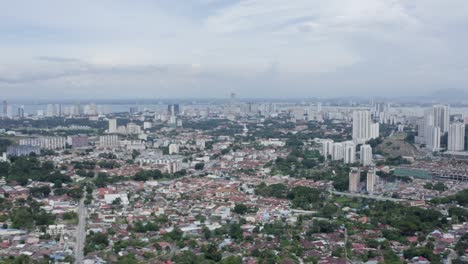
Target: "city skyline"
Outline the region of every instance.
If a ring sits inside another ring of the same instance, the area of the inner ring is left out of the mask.
[[[467,25],[468,3],[459,0],[445,1],[414,1],[410,3],[402,1],[296,1],[292,2],[257,0],[242,1],[224,0],[217,1],[201,0],[178,3],[173,1],[139,2],[84,1],[68,3],[50,0],[38,2],[24,1],[8,2],[0,12],[2,43],[0,47],[1,62],[0,87],[3,97],[27,99],[89,98],[168,97],[210,97],[221,98],[233,91],[246,97],[260,98],[344,96],[382,96],[431,94],[440,89],[454,88],[464,90],[468,81],[466,71],[468,54],[464,48],[468,39],[459,31]]]
[[[109,264],[260,264],[271,263],[354,264],[468,264],[468,49],[468,0],[184,0],[79,0],[3,1],[0,16],[0,264]]]

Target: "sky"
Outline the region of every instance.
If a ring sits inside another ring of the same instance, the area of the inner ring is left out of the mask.
[[[294,98],[352,96],[411,96],[426,95],[442,89],[468,89],[468,0],[186,0],[40,0],[0,0],[0,97],[17,99],[63,99],[188,98],[227,98],[232,91],[242,98]]]

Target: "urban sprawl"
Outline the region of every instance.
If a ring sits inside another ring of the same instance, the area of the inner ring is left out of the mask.
[[[101,104],[46,104],[33,110],[4,100],[0,124],[0,263],[302,263],[326,264],[373,263],[468,263],[468,132],[468,108],[443,104],[412,105],[382,102],[335,104],[327,102],[247,102],[232,96],[228,101],[136,104],[123,111],[113,111]]]

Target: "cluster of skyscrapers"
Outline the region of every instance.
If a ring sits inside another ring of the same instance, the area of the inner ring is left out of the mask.
[[[134,123],[129,123],[125,126],[118,126],[117,123],[117,119],[109,119],[108,122],[108,133],[112,134],[116,133],[117,134],[135,134],[137,135],[142,133],[142,131],[141,126],[138,125]]]
[[[425,145],[427,149],[434,151],[438,151],[442,149],[441,144],[441,140],[443,136],[447,135],[447,151],[461,151],[465,150],[465,123],[457,121],[450,123],[450,109],[448,105],[436,105],[431,109],[427,110],[424,115],[418,122],[418,126],[417,130],[418,134],[415,139],[416,143]]]
[[[361,169],[357,168],[351,168],[351,170],[349,174],[349,189],[348,187],[349,192],[356,193],[361,191]],[[366,191],[371,194],[375,192],[376,184],[377,186],[378,177],[376,174],[375,168],[372,168],[367,171],[366,180]]]
[[[356,156],[357,158],[356,150],[357,146],[354,142],[350,141],[340,142],[335,142],[330,139],[322,140],[322,153],[326,158],[330,158],[334,161],[342,161],[346,164],[353,164],[357,162]],[[372,147],[367,144],[363,144],[359,146],[359,162],[364,166],[370,166],[373,164],[372,151]]]
[[[366,110],[353,111],[353,119],[352,136],[354,144],[362,144],[366,142],[371,139],[379,138],[379,123],[373,121],[371,117],[371,111]]]

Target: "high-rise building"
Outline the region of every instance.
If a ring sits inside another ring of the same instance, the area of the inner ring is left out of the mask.
[[[384,113],[388,112],[390,108],[389,104],[384,102],[379,102],[375,104],[374,112],[376,117],[380,117],[381,114]]]
[[[379,137],[379,123],[373,123],[370,111],[366,110],[353,111],[353,119],[352,136],[354,144],[362,144],[371,139]]]
[[[46,116],[48,117],[61,116],[63,114],[62,110],[62,106],[59,104],[48,104],[46,110]]]
[[[332,160],[336,161],[339,160],[343,160],[344,156],[344,148],[343,143],[334,143],[333,145],[333,149]]]
[[[172,114],[169,118],[168,123],[173,126],[176,126],[177,124],[177,116],[173,115]]]
[[[24,118],[25,114],[24,116],[24,106],[22,106],[18,108],[18,116],[20,119]]]
[[[131,115],[132,115],[138,112],[138,106],[131,106],[129,111]]]
[[[433,111],[431,111],[427,110],[424,114],[423,118],[422,118],[417,121],[417,129],[418,135],[415,139],[415,142],[419,144],[426,144],[427,142],[427,135],[428,127],[434,125]]]
[[[61,104],[55,104],[56,112],[58,116],[62,116],[64,113],[63,114],[63,109]]]
[[[354,193],[359,192],[360,178],[360,173],[361,175],[360,169],[356,168],[351,168],[351,170],[349,174],[349,192],[353,192]]]
[[[3,102],[3,115],[4,117],[8,117],[8,103],[5,99]]]
[[[115,147],[119,146],[119,137],[116,135],[105,135],[99,137],[99,145],[102,147]]]
[[[134,123],[128,123],[127,126],[126,130],[128,134],[140,134],[142,133],[141,126],[138,125]]]
[[[145,121],[143,124],[143,129],[149,129],[153,127],[153,123],[148,121]]]
[[[435,105],[433,108],[433,115],[434,121],[433,125],[440,128],[440,131],[442,134],[449,131],[449,106],[447,105]]]
[[[333,154],[333,147],[334,141],[330,139],[325,139],[327,140],[322,141],[322,154],[327,160],[328,156],[332,156]]]
[[[179,146],[176,144],[170,144],[169,147],[169,153],[170,155],[179,153]]]
[[[109,119],[108,122],[109,127],[108,128],[108,133],[117,133],[117,119]]]
[[[449,131],[449,107],[446,105],[435,105],[432,109],[425,112],[423,118],[418,121],[418,135],[415,139],[416,143],[421,144],[425,144],[427,149],[434,151],[440,151],[440,146],[441,136]],[[455,134],[453,134],[451,139],[456,139],[454,138]],[[453,144],[450,148],[454,147]],[[454,130],[453,133],[457,133]],[[455,142],[452,143],[455,144]]]
[[[434,126],[428,126],[426,130],[426,148],[432,151],[436,151],[440,150],[441,135],[441,131],[440,127]]]
[[[172,104],[168,105],[168,114],[171,115],[179,115],[180,113],[180,105],[178,104]]]
[[[73,107],[71,115],[76,116],[81,116],[83,112],[82,109],[82,107],[80,103],[76,103]]]
[[[353,114],[353,121],[352,134],[353,140],[356,144],[360,144],[364,143],[368,140],[370,139],[370,130],[371,116],[369,111],[354,111]]]
[[[73,147],[71,148],[87,148],[89,145],[89,139],[87,135],[72,135],[74,136],[69,136],[67,139],[67,143]]]
[[[376,138],[380,137],[379,136],[380,130],[380,124],[378,123],[374,123],[370,125],[370,137],[371,139]]]
[[[366,144],[360,146],[360,161],[363,166],[368,166],[372,165],[372,148],[370,145]]]
[[[367,192],[371,194],[375,192],[376,179],[377,179],[376,173],[374,167],[367,172],[367,176],[366,187]]]
[[[11,146],[7,147],[7,151],[6,152],[7,156],[26,156],[32,154],[30,153],[35,153],[36,155],[40,155],[41,151],[39,146],[25,145],[18,145],[16,146]]]
[[[92,103],[88,105],[85,105],[84,109],[84,113],[87,115],[92,116],[97,116],[98,114],[98,108],[96,104],[94,103]]]
[[[462,123],[454,123],[449,126],[448,140],[448,144],[447,149],[450,151],[462,151],[464,150],[465,142],[465,125]]]
[[[347,164],[351,164],[356,162],[356,147],[354,143],[352,142],[345,142],[344,149],[344,163]]]
[[[43,149],[64,149],[66,146],[67,141],[65,137],[58,137],[54,136],[52,137],[48,137],[28,138],[23,138],[19,140],[19,145],[24,146],[24,145],[33,146],[37,146]]]

